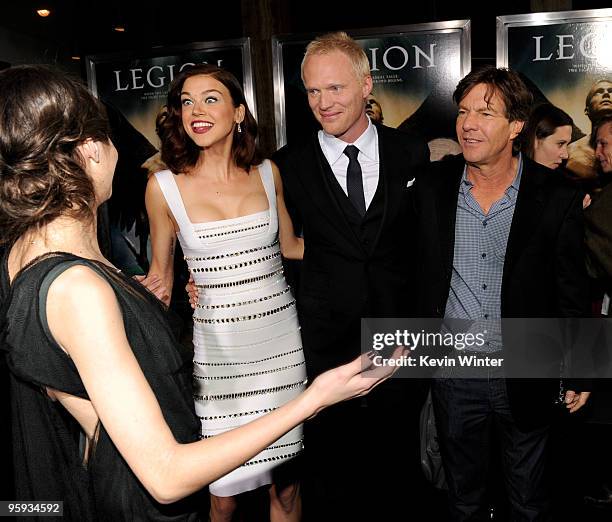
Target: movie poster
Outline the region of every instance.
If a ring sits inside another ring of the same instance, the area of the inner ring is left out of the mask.
[[[458,151],[454,127],[456,108],[452,100],[452,93],[458,81],[470,70],[470,21],[457,21],[384,28],[350,33],[363,48],[369,58],[374,89],[366,107],[370,117],[392,127],[403,129],[411,129],[423,135],[440,154]],[[306,45],[316,35],[302,35],[291,37],[275,37],[273,42],[277,140],[278,147],[300,138],[318,128],[318,124],[311,113],[301,78],[300,68]]]
[[[229,41],[196,43],[181,47],[167,47],[155,49],[147,55],[121,54],[100,55],[87,57],[87,71],[88,83],[93,92],[102,100],[118,109],[138,131],[157,147],[158,141],[155,132],[155,119],[161,107],[165,104],[168,88],[175,75],[184,68],[194,64],[209,63],[225,68],[234,74],[242,84],[251,110],[256,115],[255,99],[251,69],[249,39],[242,39]]]
[[[498,53],[497,66],[507,66],[521,72],[528,80],[536,98],[536,103],[547,101],[563,109],[573,118],[575,127],[569,151],[570,156],[567,166],[576,174],[582,177],[591,177],[597,175],[594,155],[588,144],[592,121],[601,110],[612,111],[612,101],[608,95],[608,100],[595,106],[596,100],[592,95],[599,90],[608,91],[612,86],[612,46],[610,42],[612,31],[612,9],[531,14],[498,17],[497,39]],[[587,97],[592,101],[587,108]]]

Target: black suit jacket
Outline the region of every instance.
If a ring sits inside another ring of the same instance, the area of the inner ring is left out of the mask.
[[[529,318],[584,317],[589,315],[588,281],[584,261],[583,241],[582,196],[578,189],[558,174],[524,157],[523,171],[506,250],[501,291],[501,318]],[[449,293],[453,262],[457,201],[460,182],[465,164],[462,155],[431,164],[430,171],[415,183],[419,231],[419,295],[418,314],[425,317],[442,317]],[[548,410],[559,387],[558,380],[549,383],[508,379],[508,391],[513,413],[519,422],[532,424],[544,420],[544,409]]]
[[[408,315],[413,291],[411,263],[414,227],[410,201],[412,188],[406,186],[429,161],[429,152],[424,141],[416,136],[382,126],[377,126],[379,145],[379,186],[375,199],[382,198],[382,217],[371,240],[363,237],[350,225],[346,214],[338,200],[337,182],[321,150],[316,133],[307,143],[282,148],[273,158],[280,168],[288,207],[295,223],[301,225],[305,242],[305,252],[299,278],[298,309],[308,373],[311,377],[352,358],[360,352],[360,318],[369,316],[392,317]],[[364,227],[371,209],[371,204],[364,220]]]

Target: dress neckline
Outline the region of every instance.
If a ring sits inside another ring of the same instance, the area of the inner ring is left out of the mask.
[[[194,227],[198,227],[223,223],[227,223],[253,217],[265,213],[270,214],[272,207],[270,199],[262,173],[262,169],[263,163],[256,167],[259,177],[268,201],[268,207],[263,210],[230,218],[226,218],[217,220],[195,222],[191,220],[187,211],[187,208],[184,202],[182,194],[173,173],[172,174],[172,179],[175,185],[179,197],[180,203],[183,208],[185,216],[190,225]]]
[[[232,218],[227,218],[218,220],[199,222],[189,222],[194,226],[201,227],[205,227],[209,225],[216,225],[221,223],[226,224],[233,222],[235,222],[249,218],[254,218],[259,215],[269,214],[270,210],[270,206],[267,209],[253,213],[248,214],[239,216]]]

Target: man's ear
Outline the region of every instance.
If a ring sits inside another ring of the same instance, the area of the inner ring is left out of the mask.
[[[100,159],[100,153],[98,143],[91,138],[87,138],[86,140],[77,147],[85,160],[90,159],[96,163],[99,163]]]
[[[515,139],[521,132],[526,122],[524,121],[516,120],[512,122],[512,134],[511,139]]]
[[[362,88],[362,93],[364,100],[371,94],[373,86],[373,81],[371,75],[367,75],[364,79],[363,85]]]

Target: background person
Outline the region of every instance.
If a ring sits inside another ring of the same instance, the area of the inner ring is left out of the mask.
[[[570,116],[561,109],[551,104],[541,104],[534,108],[525,124],[524,139],[525,144],[524,151],[525,155],[540,164],[554,170],[562,166],[568,157],[568,146],[571,140],[573,121]]]
[[[524,143],[523,151],[525,155],[536,162],[553,170],[559,170],[567,177],[575,181],[578,179],[582,181],[581,185],[584,190],[592,191],[591,183],[585,183],[583,178],[578,178],[565,168],[568,157],[568,147],[571,141],[574,124],[572,118],[560,108],[548,103],[543,103],[533,109],[526,124],[522,139]],[[583,200],[583,209],[591,203],[591,195],[586,193]]]

